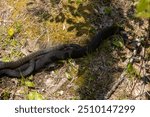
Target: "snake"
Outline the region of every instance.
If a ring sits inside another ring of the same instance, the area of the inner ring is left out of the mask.
[[[50,55],[52,59],[54,55],[55,56],[56,55],[51,53],[57,53],[58,56],[58,52],[68,50],[72,48],[80,48],[80,46],[76,44],[67,44],[69,45],[64,44],[64,45],[59,46],[61,47],[56,47],[52,50],[51,48],[49,49],[44,50],[40,51],[42,50],[36,52],[29,56],[21,59],[14,62],[8,62],[5,64],[4,62],[0,62],[0,66],[1,64],[5,65],[5,69],[4,67],[1,71],[0,69],[0,76],[6,75],[11,77],[15,77],[28,76],[31,72],[32,74],[33,70],[37,70],[43,67],[41,66],[44,66],[44,63],[46,67],[46,63],[50,63]],[[14,66],[14,64],[12,67],[12,63],[14,63],[18,64]],[[11,68],[15,68],[16,69],[11,69]],[[53,63],[55,62],[53,59]],[[29,58],[33,57],[32,58],[32,59]],[[18,66],[20,67],[16,68]],[[25,64],[22,63],[24,62]],[[36,64],[36,69],[35,67]],[[50,51],[51,49],[52,51]],[[18,65],[22,65],[20,66]],[[52,64],[52,61],[51,62]]]
[[[5,75],[11,77],[16,77],[18,78],[23,76],[24,77],[31,75],[33,72],[37,72],[40,69],[44,68],[47,64],[51,64],[60,60],[65,60],[71,58],[73,59],[80,58],[96,50],[104,39],[108,38],[115,34],[119,33],[124,29],[121,27],[116,25],[112,25],[112,26],[107,27],[98,32],[90,41],[87,45],[83,46],[81,46],[77,44],[66,44],[55,47],[54,49],[50,48],[45,49],[37,51],[15,61],[7,62],[0,62],[0,76],[4,76]]]
[[[31,54],[20,59],[16,61],[6,62],[1,62],[0,60],[0,70],[3,69],[9,68],[13,69],[19,66],[20,66],[25,63],[31,60],[32,58],[33,60],[35,56],[36,57],[40,55],[42,55],[48,53],[52,50],[54,51],[57,50],[64,50],[62,49],[67,48],[73,46],[78,46],[75,44],[71,44],[67,45],[66,44],[52,48],[43,49],[35,52]]]

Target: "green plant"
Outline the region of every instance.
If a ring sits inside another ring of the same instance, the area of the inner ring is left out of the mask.
[[[139,74],[138,73],[131,63],[130,62],[127,66],[127,72],[130,78],[134,77],[138,77],[139,79]]]
[[[1,95],[1,98],[4,100],[8,100],[10,97],[10,91],[6,89]]]
[[[36,91],[32,91],[28,93],[30,94],[27,95],[27,99],[30,100],[43,100],[44,99],[42,95]]]
[[[104,13],[107,15],[111,15],[112,11],[113,10],[109,7],[107,7],[104,9]]]
[[[122,38],[118,36],[114,36],[113,41],[112,39],[112,44],[116,47],[121,49],[122,47],[123,49],[124,43]]]
[[[136,7],[136,12],[137,10],[136,15],[137,17],[150,18],[150,0],[139,0],[139,1]]]

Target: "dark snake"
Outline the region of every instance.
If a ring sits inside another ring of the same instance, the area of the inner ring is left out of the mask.
[[[81,46],[77,44],[73,44],[63,45],[56,47],[53,49],[46,49],[40,50],[22,58],[16,61],[8,62],[0,62],[0,76],[6,76],[4,75],[11,77],[25,77],[30,75],[34,72],[36,72],[40,69],[44,68],[47,64],[50,64],[56,62],[60,60],[65,60],[71,58],[73,59],[82,57],[94,51],[98,48],[101,43],[101,41],[112,36],[112,35],[120,33],[123,29],[121,27],[114,25],[111,26],[106,28],[105,28],[101,31],[95,36],[94,36],[88,44],[84,46]]]

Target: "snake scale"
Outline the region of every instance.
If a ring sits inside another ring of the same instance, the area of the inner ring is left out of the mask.
[[[61,45],[52,49],[50,48],[37,51],[16,61],[6,62],[1,62],[0,60],[0,76],[17,77],[17,78],[21,77],[25,77],[30,75],[34,72],[36,72],[40,69],[44,68],[47,64],[51,64],[60,60],[65,60],[71,58],[73,59],[82,57],[94,51],[98,48],[101,43],[101,41],[115,34],[120,33],[121,30],[122,32],[122,28],[116,25],[112,25],[101,30],[98,34],[94,36],[88,44],[84,46],[79,46],[81,45],[75,44]]]

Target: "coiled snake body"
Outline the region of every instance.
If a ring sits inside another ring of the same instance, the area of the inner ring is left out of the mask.
[[[56,62],[60,60],[65,60],[71,58],[79,58],[84,56],[88,53],[92,52],[100,45],[101,41],[115,34],[116,33],[118,33],[123,29],[119,27],[112,25],[112,26],[105,28],[92,38],[90,42],[85,46],[81,46],[77,44],[74,44],[62,45],[53,49],[48,49],[40,50],[31,54],[16,61],[8,62],[0,62],[0,76],[4,76],[5,75],[11,77],[25,77],[35,72],[44,67],[48,64]]]

